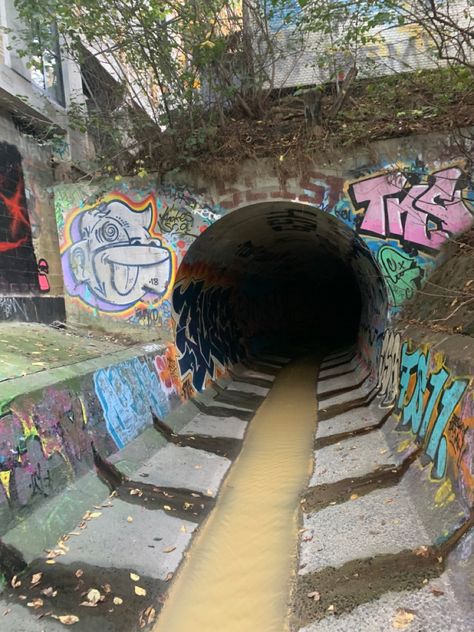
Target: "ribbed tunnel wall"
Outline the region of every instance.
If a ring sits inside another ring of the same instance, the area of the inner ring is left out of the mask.
[[[182,377],[191,377],[194,388],[201,390],[219,367],[224,368],[249,354],[261,351],[278,351],[286,353],[314,351],[324,353],[352,343],[357,344],[360,353],[367,363],[372,363],[378,340],[382,338],[387,311],[387,299],[384,281],[368,248],[355,232],[340,221],[312,206],[276,202],[271,204],[258,204],[239,209],[213,224],[190,247],[179,269],[172,299]]]

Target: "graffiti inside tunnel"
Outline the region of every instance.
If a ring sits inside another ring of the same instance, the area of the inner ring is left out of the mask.
[[[223,278],[218,281],[214,278],[211,285],[208,279],[188,277],[177,283],[173,293],[173,306],[176,324],[176,346],[180,355],[178,360],[182,381],[190,379],[194,388],[199,391],[205,388],[207,380],[212,380],[231,363],[237,362],[242,354],[241,335],[235,323],[233,296],[233,285]]]

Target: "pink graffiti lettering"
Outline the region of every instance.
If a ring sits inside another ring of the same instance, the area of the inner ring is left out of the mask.
[[[360,232],[385,237],[394,237],[405,243],[413,244],[423,249],[432,250],[439,249],[443,242],[452,235],[463,231],[470,227],[473,221],[472,214],[461,197],[460,182],[463,174],[460,168],[453,167],[431,174],[424,184],[411,184],[402,174],[388,173],[363,180],[351,185],[350,194],[356,210],[366,208],[360,227]]]

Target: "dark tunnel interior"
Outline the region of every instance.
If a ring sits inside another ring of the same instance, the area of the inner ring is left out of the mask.
[[[214,223],[193,243],[179,269],[173,295],[173,307],[176,325],[176,343],[182,354],[188,354],[191,364],[206,361],[211,357],[226,366],[248,353],[255,354],[261,351],[294,355],[303,351],[329,352],[367,338],[373,329],[381,328],[386,310],[386,296],[384,282],[367,246],[350,228],[334,217],[316,208],[301,205],[277,202],[249,206],[233,212]]]

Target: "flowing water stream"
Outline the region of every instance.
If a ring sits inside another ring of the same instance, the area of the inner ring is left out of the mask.
[[[250,424],[243,448],[224,485],[215,509],[194,542],[160,615],[154,632],[281,632],[286,629],[291,578],[295,571],[297,550],[299,494],[307,481],[311,469],[312,446],[316,420],[316,360],[306,359],[292,362],[279,373],[268,396]]]

